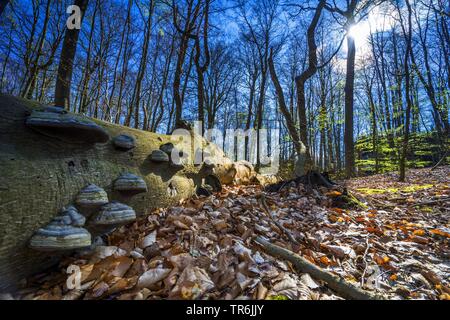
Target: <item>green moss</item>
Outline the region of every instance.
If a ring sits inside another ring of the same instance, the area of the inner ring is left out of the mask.
[[[391,145],[385,136],[378,137],[377,147],[374,151],[372,136],[365,136],[357,140],[355,144],[355,148],[357,156],[356,163],[359,172],[363,174],[369,174],[377,172],[382,173],[396,171],[399,169],[399,154],[402,143],[402,135],[392,139],[393,145]],[[440,160],[443,155],[443,148],[439,141],[435,132],[429,133],[415,133],[411,134],[407,158],[407,168],[420,168],[431,167]],[[450,162],[450,157],[446,157],[446,162]],[[447,138],[447,144],[450,144],[450,138]],[[378,162],[376,162],[376,155],[378,155]]]
[[[269,300],[289,300],[289,298],[287,296],[283,295],[277,295],[273,296],[269,296],[268,299]]]
[[[412,185],[401,189],[395,188],[380,189],[362,188],[356,189],[358,192],[367,195],[381,194],[390,193],[396,193],[400,192],[405,193],[412,193],[418,191],[429,189],[433,187],[434,186],[430,184],[427,184],[423,185]]]

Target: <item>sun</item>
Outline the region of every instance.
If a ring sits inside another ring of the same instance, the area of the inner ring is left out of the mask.
[[[364,45],[368,40],[369,35],[370,37],[370,27],[369,23],[365,22],[361,22],[361,23],[351,26],[348,31],[347,35],[355,40],[357,46],[359,46]]]

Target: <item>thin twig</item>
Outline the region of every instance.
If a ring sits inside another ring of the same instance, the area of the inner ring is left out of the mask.
[[[365,266],[361,279],[361,288],[364,288],[364,284],[365,276],[367,271],[368,265],[366,258],[370,247],[369,241],[369,237],[367,237],[366,242],[366,249],[363,256],[363,260],[365,264]]]
[[[276,221],[275,220],[275,219],[268,207],[266,202],[266,198],[264,194],[261,194],[259,198],[259,203],[260,201],[261,206],[265,212],[271,220],[287,237],[293,244],[299,245],[299,243],[290,233],[286,228]]]

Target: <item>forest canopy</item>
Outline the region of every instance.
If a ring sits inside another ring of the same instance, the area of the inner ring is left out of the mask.
[[[449,45],[449,5],[445,0],[313,1],[270,0],[255,1],[233,0],[170,0],[56,1],[44,0],[18,1],[12,0],[3,10],[0,19],[0,92],[36,100],[45,104],[65,103],[54,91],[68,97],[66,109],[110,122],[159,133],[169,133],[182,121],[203,121],[203,128],[234,129],[281,129],[279,140],[270,143],[280,146],[282,161],[292,159],[298,151],[295,144],[301,139],[313,164],[324,170],[340,172],[347,168],[346,174],[382,172],[396,167],[433,165],[444,157],[449,131],[449,89],[450,78]],[[72,12],[67,8],[73,4],[80,4],[83,15],[73,58],[69,88],[58,86],[57,79],[68,51],[64,52],[66,23]],[[436,145],[435,149],[420,148],[429,143]]]

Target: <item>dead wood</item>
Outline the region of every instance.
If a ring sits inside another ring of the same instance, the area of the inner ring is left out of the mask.
[[[275,219],[273,215],[269,209],[266,202],[266,198],[264,194],[261,194],[258,199],[261,206],[265,212],[269,217],[274,224],[283,232],[292,243],[292,244],[299,245],[299,243],[291,234],[287,229],[278,222]]]
[[[263,247],[264,251],[268,254],[275,257],[281,258],[288,261],[293,265],[297,272],[306,273],[310,274],[315,279],[326,282],[329,288],[335,291],[336,293],[345,298],[359,300],[383,300],[383,297],[363,290],[348,282],[336,275],[334,275],[320,268],[293,252],[273,244],[261,237],[257,237],[255,240],[256,243]]]

